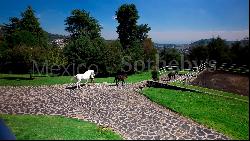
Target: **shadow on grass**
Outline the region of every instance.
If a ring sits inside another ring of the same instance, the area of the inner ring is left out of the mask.
[[[0,78],[0,79],[11,80],[33,80],[35,78],[31,78],[19,77],[4,77]]]

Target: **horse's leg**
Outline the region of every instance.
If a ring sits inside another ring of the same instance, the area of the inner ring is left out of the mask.
[[[125,82],[124,81],[123,79],[122,81],[122,86],[123,86]]]
[[[118,88],[119,82],[119,80],[116,80],[116,85]]]
[[[77,84],[77,90],[79,85],[80,88],[80,81],[82,80],[78,80],[76,84]]]

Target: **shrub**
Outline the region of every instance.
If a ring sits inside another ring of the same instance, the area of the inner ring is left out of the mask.
[[[158,81],[159,80],[158,76],[158,72],[155,70],[154,70],[150,73],[152,74],[152,78],[154,81]]]

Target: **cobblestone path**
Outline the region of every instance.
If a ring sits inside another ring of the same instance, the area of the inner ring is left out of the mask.
[[[160,139],[169,140],[186,139],[201,140],[206,139],[210,140],[219,139],[217,140],[226,139],[230,139],[219,133],[206,128],[198,124],[167,109],[152,102],[137,92],[141,83],[137,84],[127,84],[124,86],[117,87],[109,84],[99,84],[84,86],[80,89],[75,89],[66,84],[64,85],[42,86],[19,86],[21,87],[3,86],[0,87],[0,113],[15,114],[55,115],[62,115],[66,117],[78,118],[96,123],[100,125],[110,127],[120,134],[126,139]]]

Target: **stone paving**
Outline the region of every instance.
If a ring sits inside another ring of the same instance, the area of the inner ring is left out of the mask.
[[[63,85],[41,86],[21,86],[17,87],[11,86],[0,86],[0,113],[15,114],[55,115],[62,115],[66,117],[78,118],[96,123],[105,127],[109,127],[121,135],[125,139],[132,140],[143,140],[147,139],[162,140],[186,140],[190,139],[195,140],[229,140],[229,138],[221,134],[196,123],[169,110],[152,102],[138,92],[145,84],[145,80],[143,83],[131,84],[116,87],[115,85],[107,84],[97,84],[85,86],[79,89],[74,89],[76,88],[67,84]]]

